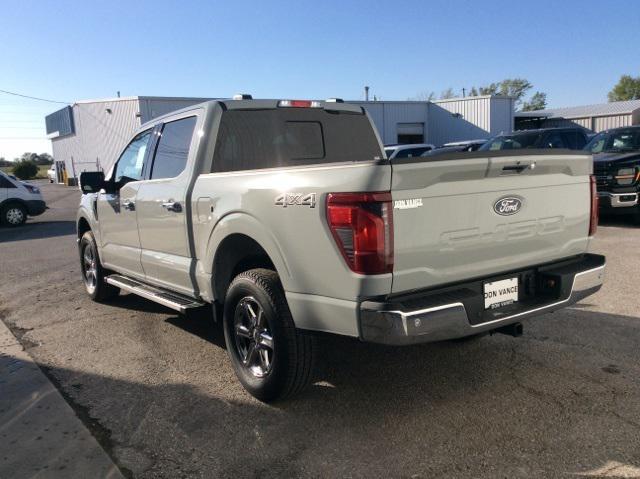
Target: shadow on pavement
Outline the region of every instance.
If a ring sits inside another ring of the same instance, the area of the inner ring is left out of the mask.
[[[635,228],[640,228],[640,221],[637,217],[632,214],[627,215],[608,215],[599,217],[599,226],[610,227]]]
[[[206,476],[211,477],[361,477],[561,477],[597,471],[611,463],[634,472],[640,465],[640,385],[638,377],[640,326],[636,318],[571,309],[568,314],[553,314],[532,326],[521,340],[495,335],[470,344],[439,343],[403,348],[381,347],[339,337],[322,338],[322,367],[318,380],[306,393],[294,399],[270,405],[261,404],[244,393],[225,362],[210,364],[211,377],[184,381],[190,369],[189,356],[200,352],[175,351],[172,357],[165,357],[167,373],[157,378],[145,363],[137,363],[139,382],[119,378],[118,370],[106,375],[51,366],[46,371],[110,454],[136,477]],[[215,328],[205,317],[173,317],[165,321],[221,347]]]
[[[75,234],[76,228],[74,221],[47,221],[43,222],[28,223],[19,227],[14,227],[0,226],[0,243],[28,240],[48,238]]]

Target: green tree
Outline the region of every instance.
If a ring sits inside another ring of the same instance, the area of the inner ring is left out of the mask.
[[[522,111],[528,111],[541,110],[545,108],[547,103],[546,97],[546,93],[540,92],[535,92],[531,97],[529,101],[525,101],[522,105]]]
[[[611,102],[618,101],[635,100],[640,99],[640,77],[633,77],[629,75],[622,75],[618,82],[608,94],[608,101]]]
[[[490,83],[492,84],[483,87],[479,87],[478,90],[480,95],[484,96],[485,95],[497,95],[499,91],[500,84],[498,83]]]
[[[487,95],[496,96],[497,95],[514,97],[516,109],[524,109],[526,107],[532,109],[543,104],[542,108],[546,107],[546,94],[542,92],[536,92],[527,103],[525,98],[533,86],[529,81],[523,78],[514,78],[512,79],[505,79],[499,82],[493,82],[485,86],[481,86],[477,88],[474,85],[470,90],[470,96]]]
[[[527,93],[533,86],[528,80],[520,78],[513,79],[506,79],[499,83],[498,95],[509,96],[515,98],[516,106],[521,106],[523,102],[523,99]]]
[[[422,91],[417,94],[413,97],[408,98],[407,100],[410,101],[433,101],[436,97],[434,92]]]
[[[453,98],[456,96],[453,89],[450,86],[449,88],[441,92],[440,97],[440,99],[448,99]]]
[[[37,164],[42,165],[49,165],[53,164],[54,160],[52,156],[50,154],[46,153],[42,153],[36,156],[38,156]]]
[[[25,160],[24,159],[20,160],[17,160],[12,168],[12,173],[17,177],[22,180],[26,180],[34,178],[38,173],[38,168],[37,164],[33,161],[29,159]]]

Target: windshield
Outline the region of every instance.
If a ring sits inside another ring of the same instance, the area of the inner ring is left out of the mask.
[[[481,151],[486,151],[501,150],[514,149],[537,148],[541,137],[540,133],[508,135],[494,137],[486,142],[477,150]]]
[[[602,132],[593,137],[591,141],[583,149],[593,153],[634,151],[640,150],[640,129],[628,129],[608,132]]]

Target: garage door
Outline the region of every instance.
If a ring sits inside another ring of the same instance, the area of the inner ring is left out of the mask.
[[[424,143],[424,123],[397,123],[397,144],[403,144]]]

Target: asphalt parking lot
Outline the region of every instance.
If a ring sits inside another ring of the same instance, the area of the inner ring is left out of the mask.
[[[465,343],[449,342],[397,349],[375,346],[338,338],[324,340],[321,377],[303,396],[268,406],[251,398],[236,380],[225,351],[221,331],[204,315],[183,318],[170,310],[131,295],[122,295],[110,304],[96,304],[87,299],[81,281],[74,234],[78,190],[57,185],[41,185],[50,210],[18,230],[0,227],[0,316],[43,369],[126,476],[131,477],[470,477],[640,477],[640,302],[636,293],[640,279],[640,228],[629,221],[604,221],[592,249],[608,256],[607,282],[600,292],[572,308],[526,322],[522,338],[496,335]]]

